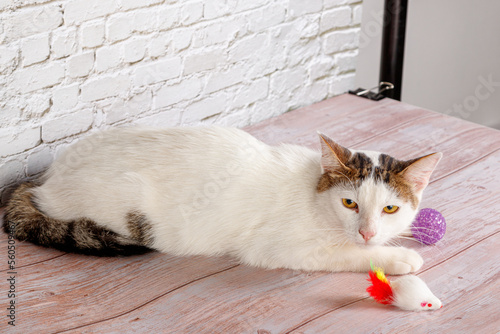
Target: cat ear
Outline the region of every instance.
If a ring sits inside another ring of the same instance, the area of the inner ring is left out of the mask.
[[[348,169],[345,165],[348,161],[351,156],[351,152],[347,149],[333,141],[332,139],[322,133],[318,132],[320,138],[322,155],[321,162],[322,167],[324,172],[329,172],[340,169]]]
[[[442,157],[442,153],[438,152],[415,159],[412,163],[401,172],[403,176],[409,183],[413,185],[416,192],[421,193],[425,189],[428,184],[431,175],[438,163]]]

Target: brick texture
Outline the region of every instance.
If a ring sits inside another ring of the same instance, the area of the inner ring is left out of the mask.
[[[244,126],[341,93],[353,88],[359,39],[362,6],[359,0],[241,0],[185,1],[163,0],[46,0],[0,1],[0,194],[4,195],[12,185],[22,180],[36,178],[50,163],[54,157],[74,141],[99,128],[130,124],[169,126],[200,123],[233,126]]]

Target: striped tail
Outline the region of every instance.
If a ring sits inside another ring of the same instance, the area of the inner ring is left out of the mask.
[[[36,186],[32,183],[24,183],[16,189],[6,207],[4,219],[4,231],[20,241],[25,240],[41,246],[54,248],[68,252],[99,256],[122,256],[146,253],[152,249],[141,245],[138,241],[123,237],[114,232],[101,227],[91,220],[84,218],[72,221],[63,221],[50,218],[36,208],[32,200],[31,188]]]

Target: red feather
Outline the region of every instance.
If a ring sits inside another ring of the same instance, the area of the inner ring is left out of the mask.
[[[394,298],[392,289],[388,280],[385,282],[380,280],[374,272],[370,270],[369,273],[370,278],[367,281],[371,281],[371,285],[366,290],[370,295],[372,297],[378,302],[384,304],[390,304],[393,302]]]

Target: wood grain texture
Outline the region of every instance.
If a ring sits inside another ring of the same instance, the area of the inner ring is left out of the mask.
[[[367,100],[363,101],[344,94],[334,99],[327,100],[315,105],[297,110],[246,128],[247,131],[268,144],[291,143],[313,147],[317,147],[318,138],[317,131],[321,131],[349,147],[348,140],[362,141],[382,133],[392,128],[399,127],[418,118],[429,116],[429,112],[419,108],[407,105],[403,107],[396,105],[388,100],[384,100],[379,103]],[[375,120],[377,126],[373,126]]]
[[[156,253],[127,258],[105,259],[63,253],[18,242],[19,278],[19,333],[33,332],[42,333],[68,332],[75,333],[152,333],[257,333],[338,333],[348,329],[349,333],[454,332],[499,332],[500,326],[495,317],[499,307],[499,288],[500,256],[498,252],[500,225],[498,217],[500,204],[500,132],[457,119],[388,99],[376,102],[348,95],[344,95],[259,123],[246,130],[269,144],[293,143],[318,149],[317,129],[346,146],[383,151],[400,158],[411,158],[436,151],[444,152],[444,157],[424,195],[423,207],[432,207],[441,211],[447,219],[448,227],[446,237],[435,246],[423,246],[413,241],[403,240],[399,242],[420,251],[426,262],[419,274],[446,306],[441,310],[429,313],[411,313],[376,304],[366,297],[366,274],[346,273],[309,273],[287,270],[264,270],[238,265],[228,258],[178,258]],[[5,249],[7,239],[5,234],[0,234],[0,249]],[[0,333],[6,328],[4,321],[0,326]],[[7,269],[2,255],[2,269]]]
[[[166,254],[152,253],[147,255],[124,258],[104,258],[88,257],[71,254],[38,264],[22,268],[17,272],[21,280],[19,288],[23,290],[19,300],[20,309],[29,316],[22,316],[22,326],[40,333],[68,329],[122,315],[188,283],[235,266],[235,262],[224,258],[206,258],[194,257],[190,258],[172,257]],[[46,323],[46,319],[57,318],[57,322]]]

